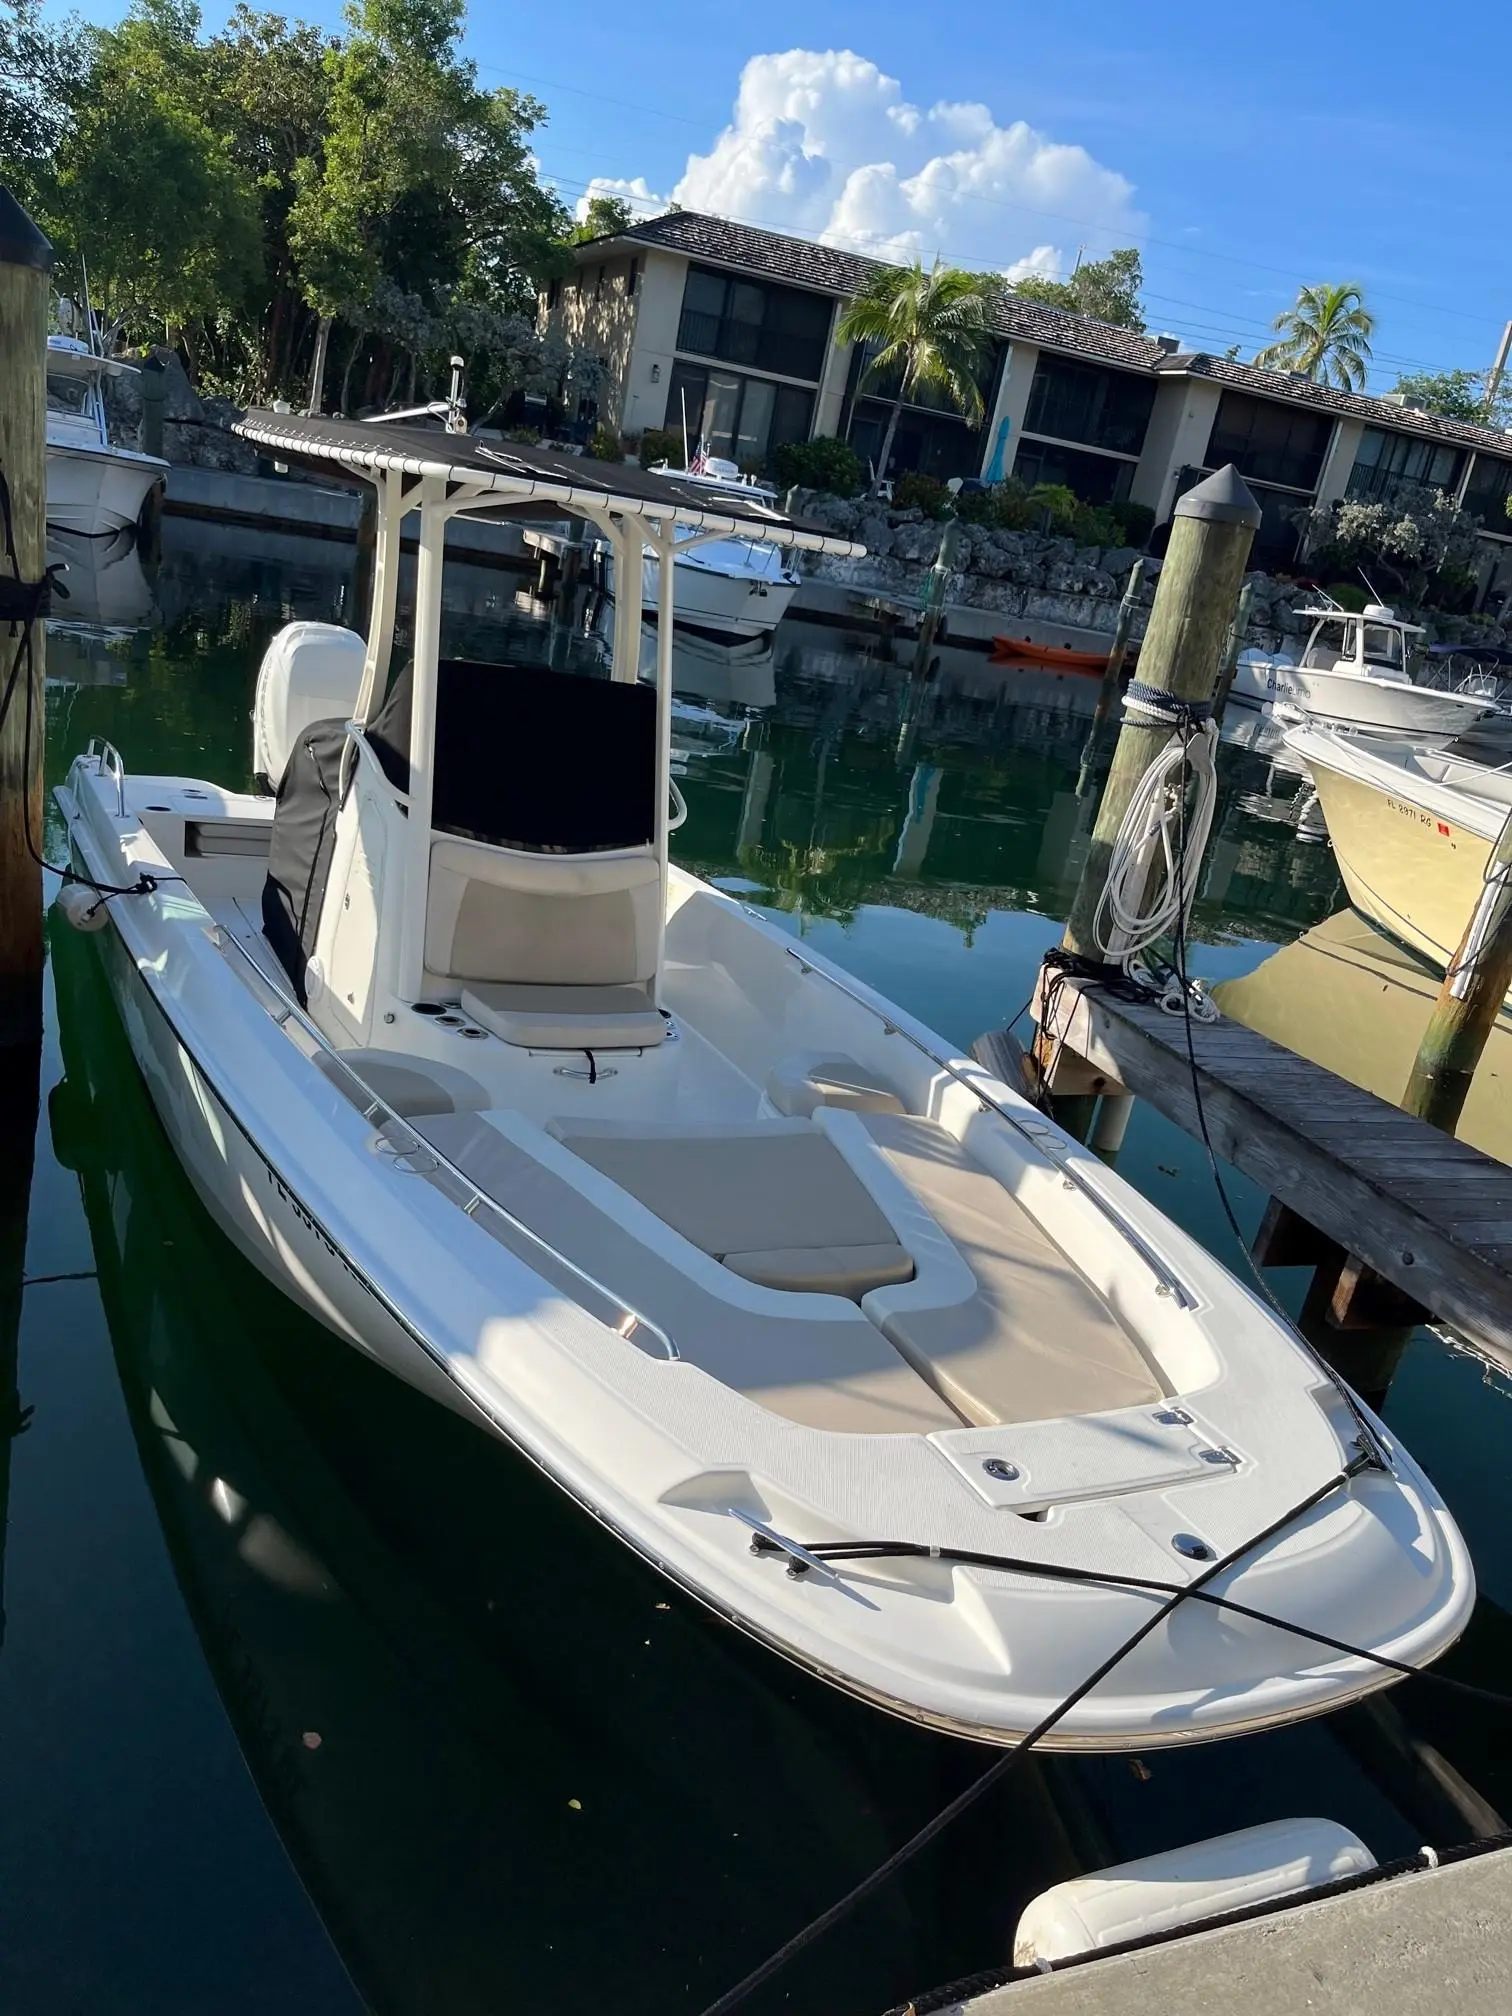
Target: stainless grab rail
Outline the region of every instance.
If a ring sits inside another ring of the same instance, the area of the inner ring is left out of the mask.
[[[1082,1193],[1139,1255],[1157,1279],[1158,1292],[1171,1295],[1182,1308],[1197,1308],[1198,1298],[1175,1271],[1100,1189],[1069,1163],[1056,1146],[1055,1131],[1048,1124],[1032,1125],[993,1097],[940,1053],[889,1017],[870,1000],[790,944],[784,948],[805,975],[819,976],[882,1023],[885,1033],[903,1038],[974,1097],[983,1110],[993,1111],[1049,1160],[1069,1183]]]
[[[113,743],[103,737],[91,737],[86,750],[86,760],[92,759],[96,760],[100,776],[113,775],[116,784],[117,794],[117,817],[124,818],[126,814],[124,761]]]
[[[616,1332],[628,1342],[642,1329],[659,1342],[667,1362],[677,1362],[681,1356],[667,1331],[591,1274],[487,1193],[381,1098],[295,1002],[291,1001],[247,944],[221,924],[216,926],[213,941],[221,951],[233,945],[276,1004],[263,1003],[272,1020],[281,1028],[294,1021],[362,1095],[361,1113],[370,1122],[383,1115],[384,1129],[393,1128],[410,1137],[408,1145],[390,1140],[396,1158],[415,1156],[427,1158],[431,1167],[413,1166],[413,1173],[424,1175],[443,1170],[466,1195],[459,1207],[470,1218],[486,1207],[515,1232],[622,1314]]]

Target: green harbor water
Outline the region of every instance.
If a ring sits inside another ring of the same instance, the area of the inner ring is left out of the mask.
[[[161,1135],[107,995],[97,942],[55,925],[18,1363],[0,1366],[3,1613],[0,1673],[0,2013],[11,2016],[214,2016],[371,2010],[403,2016],[614,2010],[620,2016],[691,2016],[922,1824],[997,1754],[891,1721],[811,1680],[701,1613],[509,1453],[352,1353],[283,1300],[213,1229]],[[924,682],[838,630],[790,622],[768,656],[680,651],[676,770],[689,807],[679,858],[801,935],[960,1044],[1018,1014],[1075,887],[1100,771],[1082,764],[1096,682],[1004,667],[952,650]],[[1351,1712],[1239,1743],[1147,1758],[1034,1759],[748,2008],[874,2016],[930,1985],[1007,1961],[1017,1909],[1036,1891],[1077,1871],[1267,1819],[1319,1812],[1354,1827],[1381,1859],[1458,1836],[1383,1760],[1381,1727]],[[173,522],[155,579],[84,558],[69,622],[49,639],[49,779],[94,735],[114,741],[129,768],[248,783],[252,686],[267,637],[292,617],[351,620],[347,549]],[[1449,1669],[1500,1686],[1512,1670],[1505,1391],[1425,1332],[1408,1347],[1386,1415],[1447,1496],[1478,1563],[1482,1602]],[[1247,971],[1343,901],[1327,846],[1299,842],[1285,815],[1297,785],[1250,751],[1226,748],[1193,964],[1213,980]],[[602,654],[593,636],[521,612],[516,573],[457,568],[450,583],[445,651],[589,668]],[[1489,1805],[1512,1813],[1512,1750],[1505,1721],[1412,1681],[1388,1697],[1402,1745],[1431,1745]],[[1123,1174],[1231,1263],[1236,1257],[1200,1147],[1140,1108],[1118,1163]],[[1248,1230],[1265,1200],[1230,1171],[1230,1192]]]

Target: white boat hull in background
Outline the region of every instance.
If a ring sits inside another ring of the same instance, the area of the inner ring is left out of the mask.
[[[745,542],[719,541],[677,559],[675,587],[676,624],[735,639],[757,638],[775,630],[789,608],[799,583],[784,572],[779,564],[753,564],[746,556]],[[642,609],[647,616],[655,618],[659,605],[659,562],[648,555],[642,566]],[[607,560],[607,579],[610,595],[616,594],[616,570],[612,555]],[[777,554],[757,554],[757,562],[777,563]]]
[[[163,477],[169,465],[162,459],[119,448],[48,442],[46,453],[46,517],[49,527],[93,537],[136,527],[150,489]]]
[[[1495,709],[1492,702],[1467,695],[1420,687],[1401,679],[1374,678],[1351,672],[1299,667],[1284,661],[1249,658],[1239,662],[1230,692],[1231,702],[1253,707],[1282,704],[1329,725],[1445,743],[1465,733]]]

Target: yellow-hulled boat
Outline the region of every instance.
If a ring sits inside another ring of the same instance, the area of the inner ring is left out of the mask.
[[[1481,894],[1490,853],[1512,812],[1512,773],[1406,743],[1369,740],[1310,725],[1287,731],[1286,743],[1304,761],[1315,786],[1343,880],[1355,907],[1400,941],[1443,968],[1452,960]]]

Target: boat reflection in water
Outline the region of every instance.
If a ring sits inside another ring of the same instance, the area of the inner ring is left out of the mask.
[[[214,1230],[162,1137],[108,998],[99,940],[58,929],[52,947],[65,1071],[51,1110],[58,1157],[78,1169],[120,1378],[139,1452],[187,1607],[259,1792],[346,1966],[372,2009],[397,2012],[694,2011],[868,1871],[982,1767],[975,1748],[879,1718],[706,1618],[511,1454],[343,1347],[267,1285]],[[903,1984],[951,1977],[998,1950],[1015,1904],[1047,1880],[1077,1871],[1037,1765],[1016,1775],[987,1822],[961,1827],[921,1877],[896,1887],[864,1932],[818,1951],[783,1984],[802,2002],[846,2016],[887,2006]]]
[[[1350,909],[1331,916],[1279,950],[1244,977],[1222,982],[1212,992],[1224,1013],[1395,1105],[1400,1101],[1441,982],[1439,976]],[[1456,1130],[1460,1138],[1504,1162],[1512,1162],[1512,1013],[1504,1008],[1494,1027]]]

